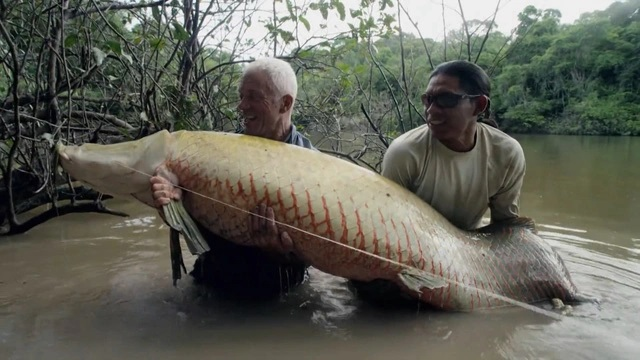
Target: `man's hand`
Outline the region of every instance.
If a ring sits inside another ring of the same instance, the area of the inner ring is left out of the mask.
[[[154,201],[154,205],[159,209],[173,200],[180,200],[182,196],[182,190],[174,186],[178,181],[177,176],[167,170],[165,166],[160,166],[150,179]]]
[[[259,204],[249,218],[249,226],[252,238],[257,245],[275,253],[287,256],[295,252],[294,246],[292,240],[286,231],[279,232],[275,222],[275,217],[273,209],[263,204]]]

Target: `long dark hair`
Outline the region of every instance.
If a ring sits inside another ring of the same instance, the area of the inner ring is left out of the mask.
[[[429,76],[429,80],[437,75],[444,75],[458,78],[461,87],[467,94],[474,95],[481,94],[490,98],[491,86],[490,78],[482,68],[476,64],[465,60],[453,60],[438,65]],[[479,114],[478,121],[485,123],[498,129],[498,124],[491,115],[490,107],[491,103],[489,99],[487,106],[484,112]]]

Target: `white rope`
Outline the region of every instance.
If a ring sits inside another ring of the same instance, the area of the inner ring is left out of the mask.
[[[511,304],[546,316],[558,320],[562,319],[561,315],[555,312],[550,311],[516,300],[469,285],[435,274],[383,257],[325,237],[296,227],[291,225],[274,220],[274,222],[280,225],[322,240],[327,241],[360,253],[377,259],[386,262],[408,269],[423,272],[433,277],[439,278],[450,284],[458,286],[472,290]],[[222,201],[188,189],[173,183],[173,186],[182,190],[245,213],[265,219],[269,220],[267,217],[261,216],[252,212]],[[130,167],[120,162],[116,162],[120,165],[130,170],[151,178],[151,175]]]

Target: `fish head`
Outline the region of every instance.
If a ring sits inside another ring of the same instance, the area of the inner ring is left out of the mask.
[[[168,131],[164,130],[140,139],[113,144],[96,144],[88,143],[80,145],[66,146],[59,142],[55,145],[61,167],[75,180],[86,184],[95,190],[109,195],[123,197],[132,196],[148,205],[153,206],[151,187],[149,180],[159,166],[164,164],[170,151],[172,136]]]

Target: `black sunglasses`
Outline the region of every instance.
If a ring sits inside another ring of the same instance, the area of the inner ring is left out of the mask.
[[[476,95],[460,94],[448,92],[443,93],[435,94],[436,95],[426,94],[422,94],[421,98],[423,105],[427,108],[434,104],[441,108],[452,108],[457,106],[462,99],[472,99],[483,95]]]

